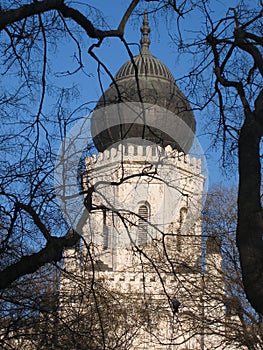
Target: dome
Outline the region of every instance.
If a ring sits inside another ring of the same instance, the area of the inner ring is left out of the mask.
[[[157,58],[153,56],[149,53],[142,53],[136,56],[131,60],[124,64],[117,73],[115,77],[116,81],[120,82],[123,78],[126,79],[130,77],[135,78],[136,74],[135,70],[137,66],[137,73],[138,77],[146,77],[150,78],[151,77],[164,79],[173,83],[175,83],[173,76],[169,69],[161,62]]]
[[[164,147],[170,144],[172,148],[188,153],[192,145],[196,126],[195,119],[189,103],[187,99],[177,86],[171,72],[166,66],[150,53],[149,48],[150,40],[148,36],[150,29],[148,25],[148,17],[146,12],[141,30],[142,34],[141,43],[141,52],[123,65],[116,74],[114,81],[101,97],[98,102],[95,111],[102,108],[115,104],[124,103],[135,103],[159,106],[163,110],[169,111],[169,115],[174,114],[174,120],[163,115],[162,122],[156,120],[156,116],[153,115],[149,123],[142,124],[135,121],[129,122],[126,115],[118,116],[118,121],[112,122],[107,113],[94,113],[91,120],[91,130],[94,143],[97,149],[101,152],[122,139],[135,138],[145,139]],[[171,133],[163,130],[162,123],[170,125]],[[173,135],[181,135],[178,137]],[[178,122],[179,117],[181,122]]]

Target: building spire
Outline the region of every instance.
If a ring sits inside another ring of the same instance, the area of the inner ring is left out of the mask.
[[[148,24],[149,24],[148,19],[148,13],[145,9],[144,14],[143,24],[142,26],[140,30],[141,30],[142,36],[140,41],[141,47],[141,54],[148,54],[149,52],[150,39],[149,39],[148,35],[150,32],[150,28]]]

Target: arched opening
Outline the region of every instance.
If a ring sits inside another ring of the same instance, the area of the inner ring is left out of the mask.
[[[179,227],[177,233],[177,249],[178,251],[182,251],[182,226],[185,221],[187,213],[187,208],[183,207],[180,209],[179,220]]]
[[[107,224],[107,214],[106,210],[103,210],[103,249],[109,249],[109,232]]]
[[[138,218],[139,216],[138,225],[138,234],[137,241],[138,245],[142,245],[147,243],[148,226],[149,216],[149,209],[147,205],[145,204],[141,205],[140,206],[138,212]]]

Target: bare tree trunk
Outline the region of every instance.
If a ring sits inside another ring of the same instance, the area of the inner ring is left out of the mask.
[[[262,241],[263,223],[262,211],[260,197],[261,177],[260,150],[261,128],[258,122],[262,110],[256,104],[254,112],[246,111],[246,119],[240,131],[239,144],[239,183],[238,206],[237,244],[239,251],[242,270],[243,282],[246,294],[250,302],[257,312],[263,314],[263,245]]]

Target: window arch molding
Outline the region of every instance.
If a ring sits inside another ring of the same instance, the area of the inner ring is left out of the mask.
[[[179,227],[177,231],[177,249],[178,251],[182,251],[182,227],[186,219],[187,214],[188,210],[187,207],[184,206],[180,208],[179,215]]]
[[[150,205],[147,201],[143,201],[138,203],[137,216],[138,214],[138,222],[137,241],[138,245],[143,245],[147,243],[148,235],[149,224],[150,214]]]

